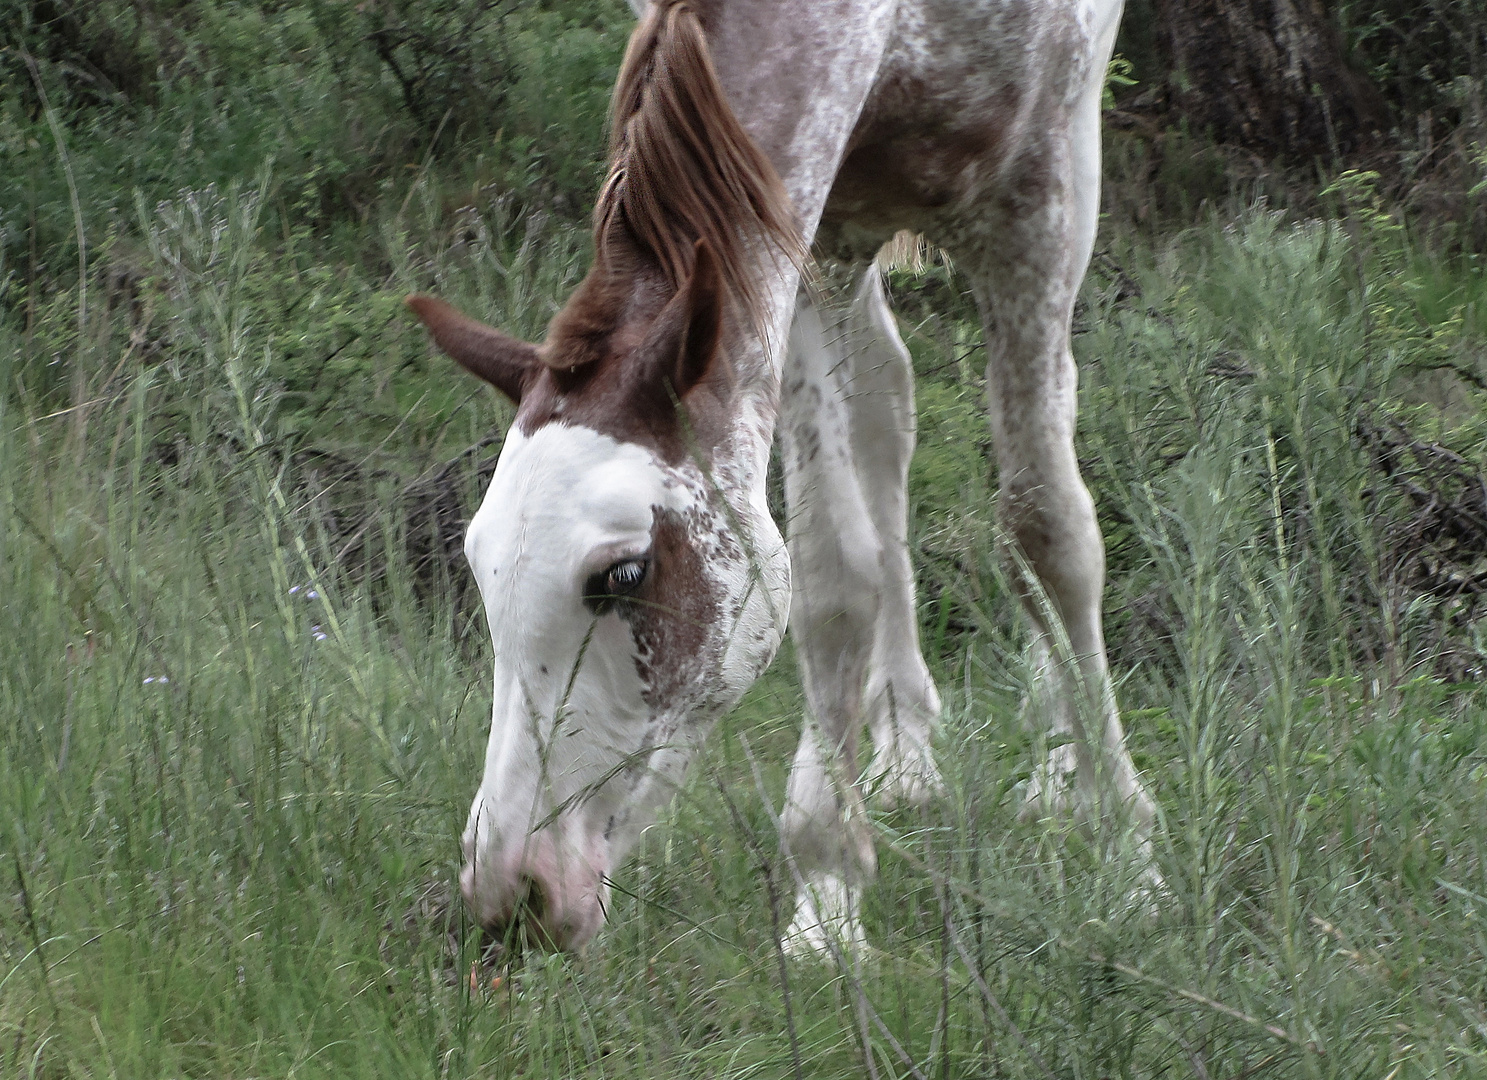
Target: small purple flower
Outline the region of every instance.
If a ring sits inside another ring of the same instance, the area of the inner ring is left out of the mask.
[[[313,600],[319,599],[319,595],[317,591],[311,588],[306,594],[306,599]]]
[[[313,639],[317,641],[323,641],[327,639],[327,635],[323,632],[317,631],[313,633]]]
[[[291,587],[288,591],[290,595],[295,595],[301,590],[302,586],[300,585],[296,585]]]
[[[152,677],[145,677],[143,680],[143,685],[158,684],[169,684],[169,679],[165,676]]]

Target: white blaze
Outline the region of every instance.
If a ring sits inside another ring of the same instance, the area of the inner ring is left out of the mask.
[[[711,485],[693,462],[669,468],[651,451],[584,427],[548,424],[527,437],[514,427],[508,435],[489,489],[467,532],[465,551],[481,591],[494,646],[493,716],[483,776],[465,831],[465,891],[482,921],[500,921],[520,899],[530,879],[542,885],[548,917],[562,921],[565,936],[582,941],[602,923],[603,875],[607,875],[682,778],[687,762],[719,711],[737,699],[776,650],[787,610],[788,572],[782,545],[762,503],[762,491],[748,494],[729,514],[715,508]],[[719,625],[708,627],[699,657],[642,658],[697,665],[697,677],[675,701],[659,701],[641,673],[632,623],[614,613],[598,616],[583,600],[585,583],[622,560],[650,555],[658,512],[685,520],[709,595],[716,599]]]

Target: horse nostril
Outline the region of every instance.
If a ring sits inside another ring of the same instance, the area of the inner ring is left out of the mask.
[[[483,935],[488,947],[500,950],[514,956],[519,955],[528,947],[548,949],[557,946],[543,921],[547,914],[548,898],[541,884],[531,875],[522,875],[518,882],[514,902],[506,915],[486,925],[483,929]]]
[[[545,893],[540,883],[533,877],[524,875],[522,879],[522,897],[518,905],[522,916],[540,924],[545,914],[547,903]]]

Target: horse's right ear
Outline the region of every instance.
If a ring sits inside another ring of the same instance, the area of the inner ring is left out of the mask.
[[[535,346],[510,336],[465,315],[446,302],[423,293],[407,297],[406,303],[427,327],[439,348],[473,374],[494,386],[515,403],[519,403],[529,380],[542,366]]]

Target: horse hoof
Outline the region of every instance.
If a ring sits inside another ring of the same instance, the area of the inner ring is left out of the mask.
[[[869,773],[870,779],[869,787],[876,802],[886,811],[901,807],[920,808],[943,796],[946,790],[944,780],[927,746],[905,752],[897,749],[875,759]]]
[[[1144,853],[1148,861],[1141,870],[1126,899],[1128,909],[1132,914],[1144,919],[1157,919],[1166,908],[1171,906],[1174,896],[1162,875],[1149,860],[1149,853]]]
[[[866,947],[866,939],[857,911],[856,891],[840,879],[832,876],[806,887],[800,895],[795,915],[781,942],[787,955],[797,959],[831,960],[837,957],[850,958],[861,953]]]

